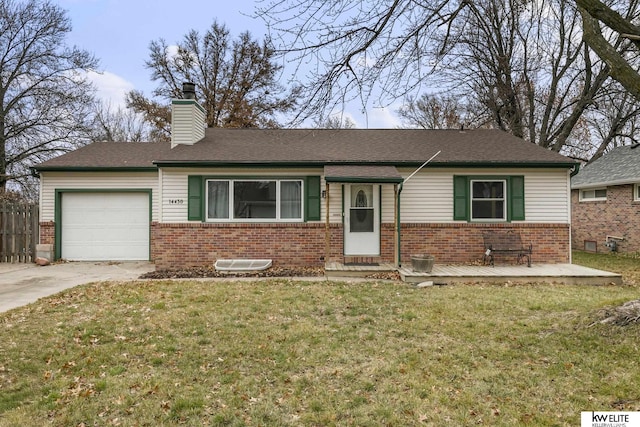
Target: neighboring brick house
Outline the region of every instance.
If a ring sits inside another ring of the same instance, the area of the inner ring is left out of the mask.
[[[204,109],[193,99],[173,100],[172,143],[94,143],[34,167],[41,180],[41,243],[54,246],[55,257],[76,260],[149,259],[161,270],[213,264],[217,259],[242,258],[272,259],[275,265],[322,265],[327,261],[369,263],[386,262],[398,264],[407,261],[412,253],[432,252],[441,263],[460,263],[480,260],[483,252],[482,233],[489,229],[513,229],[534,246],[534,263],[570,263],[570,174],[576,164],[567,158],[498,130],[226,129],[204,129]],[[439,153],[426,167],[424,162]]]
[[[574,248],[597,252],[608,252],[613,249],[622,252],[640,252],[640,143],[635,145],[618,147],[582,169],[571,181],[572,195],[572,244]]]

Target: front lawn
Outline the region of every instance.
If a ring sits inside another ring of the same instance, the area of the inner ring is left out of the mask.
[[[624,283],[636,285],[640,284],[640,254],[623,254],[613,253],[597,254],[578,251],[573,251],[573,263],[589,267],[622,274]]]
[[[576,286],[536,284],[518,286],[460,285],[421,289],[398,283],[301,282],[274,279],[249,281],[159,281],[86,285],[0,315],[0,425],[110,426],[161,425],[359,426],[408,425],[574,426],[579,424],[581,410],[640,411],[639,325],[617,326],[600,324],[601,310],[640,297],[637,286]]]

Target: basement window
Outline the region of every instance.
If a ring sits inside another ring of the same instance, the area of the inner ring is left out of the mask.
[[[580,201],[607,201],[607,192],[606,188],[598,188],[596,189],[580,190]]]
[[[595,241],[585,240],[584,243],[584,249],[586,252],[597,253],[597,242]]]

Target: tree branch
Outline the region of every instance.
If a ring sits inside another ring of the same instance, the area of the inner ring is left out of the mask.
[[[602,35],[598,22],[588,11],[581,7],[578,8],[581,15],[583,23],[583,39],[605,63],[609,66],[611,77],[618,81],[623,87],[637,99],[640,100],[640,74],[630,66],[626,59],[607,42]],[[576,0],[580,2],[585,0]]]

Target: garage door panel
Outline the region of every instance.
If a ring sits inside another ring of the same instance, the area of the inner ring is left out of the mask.
[[[63,193],[62,198],[62,210],[61,257],[70,260],[149,260],[149,197],[147,193]]]

